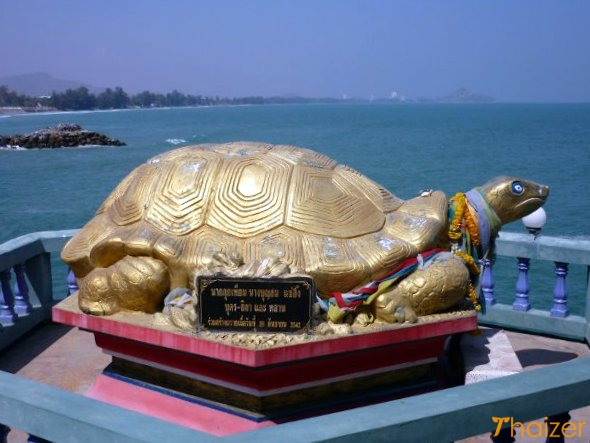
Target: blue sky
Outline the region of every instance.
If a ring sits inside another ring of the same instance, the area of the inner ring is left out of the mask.
[[[84,1],[0,0],[0,13],[3,18],[0,52],[0,76],[44,71],[60,78],[82,81],[97,86],[121,86],[132,93],[144,89],[167,91],[175,88],[187,93],[229,96],[291,94],[310,96],[388,96],[393,89],[411,97],[445,95],[461,86],[507,101],[590,101],[590,1],[370,1],[282,1],[278,0],[258,1],[141,1],[119,0]]]

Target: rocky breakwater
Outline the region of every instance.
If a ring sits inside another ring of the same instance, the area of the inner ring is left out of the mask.
[[[7,147],[34,148],[47,148],[70,147],[90,145],[111,146],[123,146],[127,144],[99,133],[82,129],[79,125],[70,123],[62,123],[53,128],[46,128],[24,135],[0,136],[0,146]]]

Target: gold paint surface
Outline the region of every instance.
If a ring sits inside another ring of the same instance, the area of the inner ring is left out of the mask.
[[[238,192],[245,198],[253,197],[263,191],[264,184],[268,179],[267,171],[262,167],[255,165],[250,165],[243,168],[241,175],[238,179]]]
[[[204,226],[186,238],[185,248],[180,260],[188,274],[193,269],[208,264],[216,253],[223,253],[229,255],[235,252],[241,253],[243,245],[243,240],[235,236],[229,235],[222,231],[208,226]]]
[[[153,191],[153,198],[145,217],[146,221],[166,233],[176,235],[183,235],[193,231],[204,224],[207,206],[221,161],[216,155],[205,151],[194,155],[185,155],[176,161],[162,161],[161,176]]]
[[[386,189],[366,177],[359,172],[345,165],[338,165],[335,170],[349,183],[365,195],[367,199],[373,203],[381,212],[388,213],[397,209],[405,202]]]
[[[249,262],[259,259],[263,257],[276,258],[286,262],[298,269],[305,269],[305,256],[303,248],[303,238],[304,234],[287,227],[283,226],[252,237],[245,240],[243,253],[244,261]]]
[[[119,226],[125,226],[137,222],[143,217],[145,210],[149,205],[152,195],[152,188],[160,169],[149,164],[144,164],[139,167],[133,172],[134,176],[129,185],[122,193],[119,197],[114,199],[107,211],[112,221]]]
[[[124,287],[123,280],[137,277],[142,273],[131,273],[117,264],[127,256],[155,257],[165,266],[173,287],[190,285],[191,271],[208,264],[215,253],[238,254],[251,262],[268,257],[280,259],[293,267],[314,276],[319,292],[348,291],[374,278],[416,251],[415,242],[407,240],[407,229],[386,229],[386,215],[403,208],[403,201],[351,168],[340,166],[327,156],[307,149],[245,142],[186,147],[158,155],[134,170],[109,196],[94,219],[70,241],[64,250],[63,257],[80,280],[94,270],[98,270],[88,282],[82,281],[81,299],[108,298],[109,286]],[[420,247],[428,243],[434,236],[418,234]]]
[[[332,170],[338,165],[334,160],[323,154],[309,149],[286,145],[275,145],[268,154],[288,161],[295,166],[306,166],[326,170]]]
[[[346,292],[369,281],[376,270],[370,269],[369,265],[357,251],[354,242],[346,239],[309,234],[302,237],[306,267],[304,271],[313,277],[319,295],[328,295],[331,291]]]
[[[79,280],[79,297],[80,309],[85,312],[100,315],[110,315],[123,309],[136,310],[152,313],[157,311],[163,297],[167,292],[170,284],[169,275],[166,267],[161,261],[148,257],[135,257],[127,256],[106,268],[96,268],[87,275]]]
[[[392,269],[406,258],[416,256],[419,250],[415,245],[401,238],[392,236],[386,232],[384,227],[382,231],[355,238],[351,240],[353,250],[357,252],[364,262],[368,263],[369,269],[382,269],[384,275],[388,270]],[[374,279],[374,275],[369,276]]]
[[[115,201],[121,197],[135,177],[137,173],[138,169],[135,169],[120,182],[102,204],[97,211],[96,215],[102,213],[111,207],[114,201]]]
[[[307,167],[299,167],[294,169],[290,189],[286,225],[303,232],[330,236],[347,239],[377,231],[381,229],[385,221],[384,213],[378,206],[379,202],[374,202],[364,195],[362,189],[344,178],[338,170],[333,171]]]
[[[93,246],[109,236],[118,228],[105,213],[99,213],[86,224],[65,246],[61,254],[62,259],[68,264],[78,278],[82,277],[89,273],[95,266],[91,263],[90,254]]]
[[[435,244],[437,239],[446,228],[447,224],[448,205],[444,193],[437,191],[428,196],[422,197],[417,197],[406,201],[394,212],[387,215],[387,220],[383,231],[395,239],[402,239],[411,244],[420,252],[431,247]]]
[[[94,218],[68,242],[61,256],[72,268],[80,284],[80,302],[86,312],[102,314],[120,309],[154,310],[154,300],[176,287],[189,287],[195,269],[207,269],[216,253],[242,257],[250,264],[267,258],[279,260],[294,269],[313,276],[319,293],[325,295],[335,291],[346,292],[384,275],[404,260],[436,245],[447,224],[447,201],[443,193],[438,192],[404,201],[353,169],[338,164],[327,156],[307,149],[246,142],[185,147],[156,156],[130,173],[105,201]],[[487,191],[503,215],[502,186],[494,184]],[[531,192],[543,193],[531,185]]]
[[[283,224],[288,191],[289,179],[292,168],[286,161],[266,155],[254,156],[247,155],[225,158],[215,182],[217,187],[213,199],[208,202],[209,215],[206,223],[212,227],[237,237],[244,238],[264,232]]]
[[[505,224],[519,219],[539,208],[545,201],[549,194],[549,187],[524,179],[499,176],[489,181],[481,187],[481,191],[489,205],[495,212],[502,224]],[[517,181],[520,182],[524,189],[521,194],[516,194],[512,189],[512,184]]]
[[[455,305],[465,298],[470,280],[468,271],[463,261],[449,253],[448,257],[439,259],[426,268],[417,270],[405,278],[391,290],[379,296],[372,307],[375,317],[380,321],[388,323],[402,323],[406,321],[415,322],[417,317],[445,310]]]

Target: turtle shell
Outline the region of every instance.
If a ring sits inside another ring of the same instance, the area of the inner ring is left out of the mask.
[[[277,257],[312,275],[320,293],[349,290],[384,273],[403,260],[433,245],[446,223],[446,197],[439,192],[405,202],[358,172],[314,151],[290,146],[240,142],[236,143],[184,147],[156,156],[130,173],[104,202],[95,216],[65,247],[62,256],[79,279],[96,267],[108,267],[127,255],[146,255],[165,261],[170,271],[173,287],[186,285],[191,270],[209,261],[215,252],[240,253],[246,262],[271,256]]]

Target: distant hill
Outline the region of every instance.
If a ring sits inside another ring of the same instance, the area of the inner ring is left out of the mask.
[[[16,93],[32,96],[37,96],[50,95],[52,91],[63,92],[69,89],[75,89],[84,86],[88,88],[91,92],[99,92],[103,89],[91,86],[80,82],[55,78],[51,74],[41,72],[39,73],[23,74],[0,78],[0,85],[6,86],[11,90],[18,92]]]
[[[476,93],[470,91],[465,88],[461,88],[448,95],[443,97],[439,97],[436,101],[446,103],[473,103],[492,102],[496,100],[492,97],[488,96],[482,94]]]

